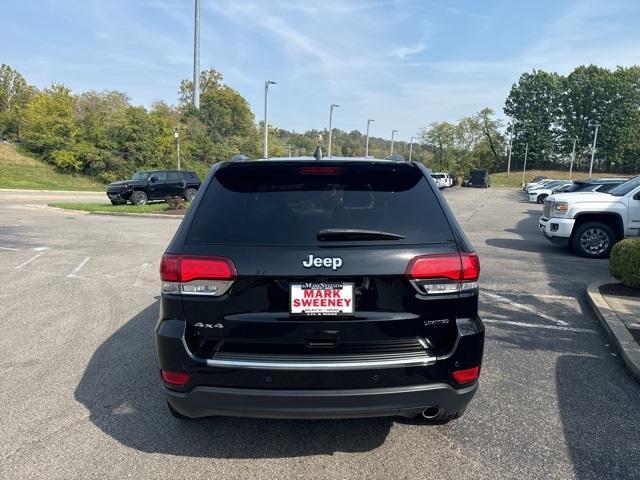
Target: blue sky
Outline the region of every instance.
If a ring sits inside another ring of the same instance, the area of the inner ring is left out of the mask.
[[[329,104],[341,104],[333,117],[336,128],[364,130],[367,118],[375,118],[371,135],[389,137],[391,129],[399,129],[397,138],[407,139],[421,127],[438,120],[454,120],[488,106],[502,114],[503,100],[521,72],[537,68],[567,73],[576,65],[592,63],[608,66],[640,64],[640,2],[635,0],[585,1],[423,0],[202,0],[202,68],[212,66],[223,73],[226,82],[248,99],[258,120],[263,114],[263,84],[267,78],[279,83],[270,89],[270,124],[298,131],[327,127]],[[2,7],[3,27],[0,31],[0,63],[8,63],[23,73],[32,84],[42,87],[54,82],[63,82],[75,91],[115,89],[127,92],[135,104],[149,105],[157,98],[175,104],[179,80],[192,76],[193,0],[23,0],[6,2]]]

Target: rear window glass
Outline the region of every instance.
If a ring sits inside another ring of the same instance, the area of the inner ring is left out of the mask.
[[[348,243],[418,244],[447,242],[453,238],[448,222],[427,180],[419,170],[409,165],[378,164],[296,163],[278,164],[264,162],[253,164],[239,164],[226,166],[217,171],[200,203],[187,237],[187,243],[206,244],[261,245],[267,244],[290,245],[328,244],[317,239],[318,232],[325,229],[360,229],[382,231],[406,237],[398,240],[354,240]]]

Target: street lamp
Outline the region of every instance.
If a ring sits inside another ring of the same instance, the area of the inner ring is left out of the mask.
[[[575,155],[576,147],[577,137],[575,137],[573,142],[573,146],[571,160],[570,165],[569,176],[569,180],[571,180],[572,175],[572,171],[575,160]]]
[[[596,149],[597,141],[598,130],[601,125],[597,122],[595,125],[595,130],[592,148],[589,175],[589,179],[591,179],[595,153]]]
[[[390,155],[391,156],[393,155],[394,145],[394,135],[399,131],[394,129],[395,130],[392,130],[391,142]]]
[[[412,156],[412,151],[413,145],[415,138],[416,137],[411,137],[410,141],[409,158],[409,162],[411,162]]]
[[[523,169],[523,177],[522,184],[524,188],[525,184],[526,165],[527,163],[528,149],[528,143],[526,143],[525,152],[524,162]]]
[[[373,119],[368,119],[367,122],[366,144],[365,151],[365,157],[366,159],[369,155],[369,139],[370,123],[376,121]]]
[[[177,170],[181,170],[180,149],[180,147],[179,124],[177,127],[174,127],[174,137],[176,141],[177,151]]]
[[[513,134],[514,134],[515,126],[516,121],[512,119],[510,136],[509,149],[508,161],[507,170],[507,178],[509,178],[510,174],[510,169],[512,154]]]
[[[268,91],[269,85],[274,85],[278,83],[270,80],[265,81],[264,102],[264,147],[263,158],[269,158],[268,155]]]
[[[200,0],[195,0],[194,29],[194,59],[193,82],[193,95],[192,102],[195,109],[199,109],[200,71]]]
[[[328,157],[331,158],[332,154],[331,155],[332,143],[332,123],[333,109],[339,107],[339,105],[337,104],[331,104],[330,107],[329,128],[328,150]]]

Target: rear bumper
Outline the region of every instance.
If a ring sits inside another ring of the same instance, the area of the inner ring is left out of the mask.
[[[451,352],[435,356],[404,356],[379,358],[370,355],[362,362],[335,356],[327,363],[318,363],[314,356],[304,356],[296,365],[279,360],[277,365],[263,357],[253,357],[250,362],[236,359],[230,360],[215,356],[210,359],[197,358],[190,352],[184,339],[185,322],[177,319],[160,319],[156,327],[156,345],[160,370],[189,373],[190,379],[185,387],[163,387],[168,401],[175,410],[188,417],[196,418],[217,415],[280,418],[333,418],[391,416],[414,416],[427,407],[435,406],[441,410],[441,418],[455,419],[462,414],[478,387],[478,381],[462,386],[455,385],[451,376],[451,371],[481,365],[484,340],[484,327],[479,317],[456,319],[458,335]]]
[[[442,418],[457,418],[462,414],[478,388],[478,381],[469,386],[461,389],[455,389],[446,384],[431,384],[378,389],[342,390],[282,390],[226,388],[206,386],[195,387],[186,393],[178,392],[164,388],[168,401],[175,410],[188,417],[196,418],[216,415],[271,418],[307,418],[311,419],[373,417],[378,416],[403,416],[412,417],[420,413],[424,408],[434,406],[442,410]]]

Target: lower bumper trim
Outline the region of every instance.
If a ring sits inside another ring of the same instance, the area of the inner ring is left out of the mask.
[[[195,387],[188,392],[177,392],[164,387],[168,401],[175,410],[188,417],[195,418],[219,415],[230,416],[270,418],[312,418],[317,419],[371,417],[380,416],[404,416],[411,417],[419,414],[424,407],[435,406],[441,409],[446,416],[456,417],[461,415],[477,390],[478,381],[467,387],[456,389],[444,383],[375,389],[347,390],[281,390],[245,389],[202,386]]]

